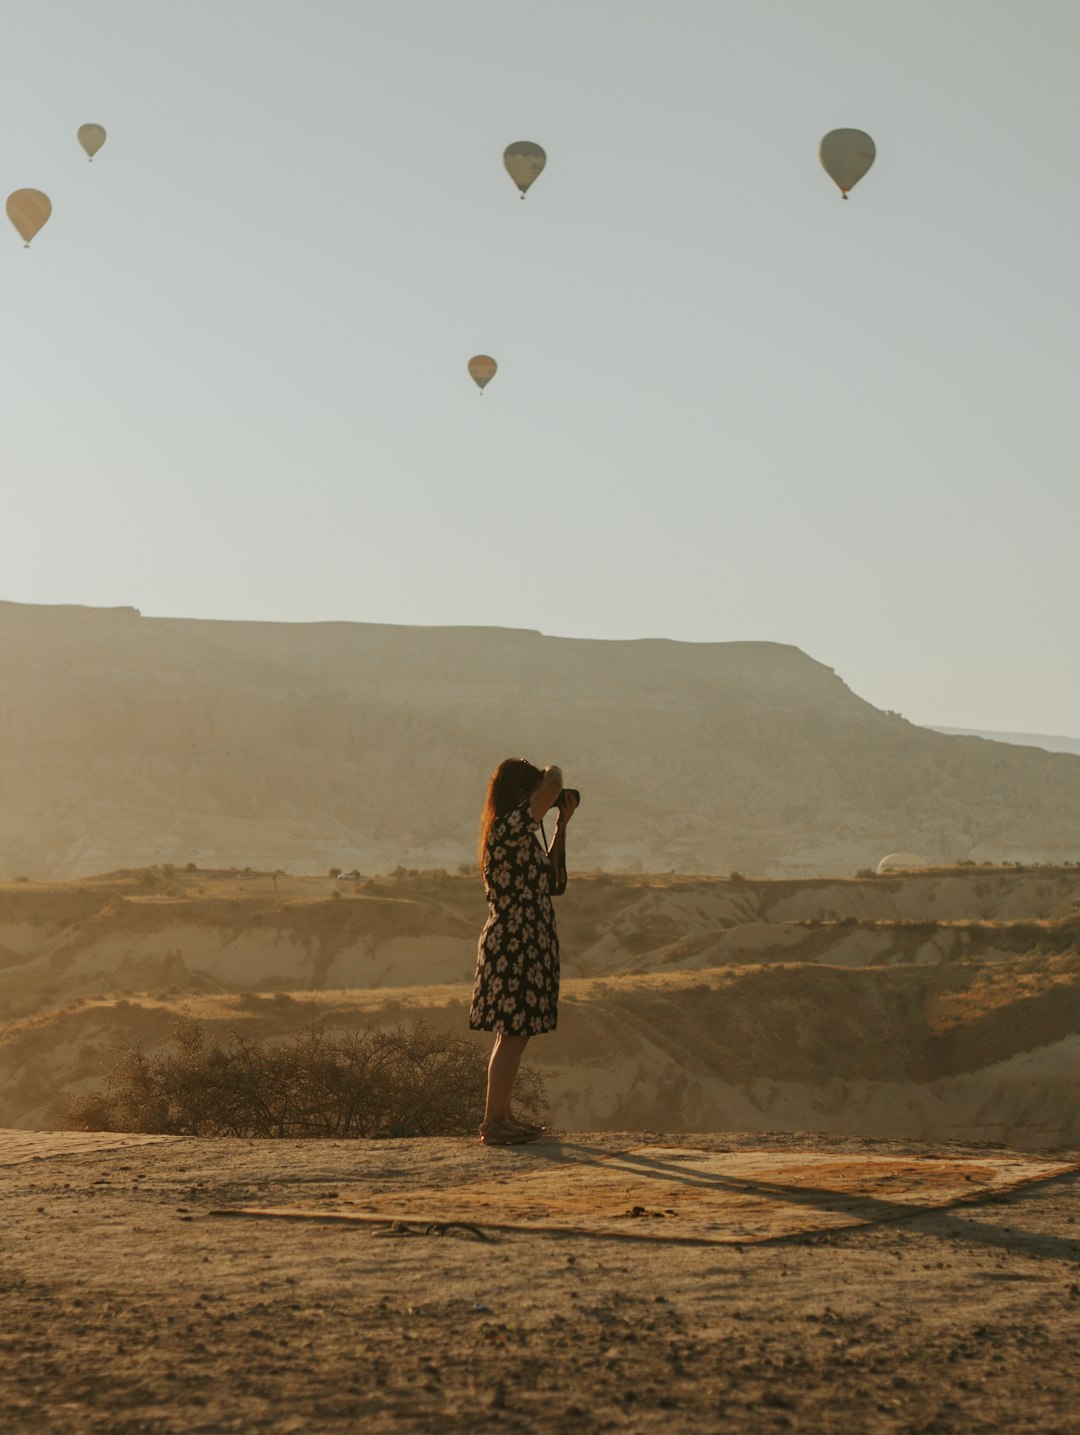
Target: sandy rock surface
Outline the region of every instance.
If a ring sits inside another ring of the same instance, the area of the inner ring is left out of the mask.
[[[558,914],[564,961],[558,1031],[529,1050],[548,1082],[552,1119],[566,1130],[811,1130],[925,1140],[1004,1141],[1027,1150],[1080,1143],[1080,1116],[1073,1096],[1080,1073],[1080,868],[1051,869],[957,868],[893,878],[736,881],[663,875],[576,877]],[[283,1040],[314,1023],[336,1031],[421,1021],[458,1037],[466,1033],[477,937],[485,910],[476,874],[409,873],[356,881],[165,869],[118,873],[74,883],[0,883],[0,1127],[63,1125],[63,1098],[101,1086],[120,1046],[159,1052],[183,1015],[202,1021],[211,1039]]]
[[[446,1203],[472,1182],[514,1189],[543,1170],[554,1183],[587,1152],[598,1163],[622,1151],[723,1150],[756,1157],[905,1158],[985,1164],[1010,1159],[1002,1150],[804,1136],[562,1135],[526,1147],[492,1150],[468,1141],[258,1143],[21,1132],[0,1133],[0,1188],[5,1214],[0,1429],[13,1435],[78,1432],[519,1431],[857,1431],[933,1435],[1007,1431],[1075,1432],[1080,1404],[1080,1178],[1075,1170],[967,1205],[899,1214],[861,1228],[720,1247],[519,1232],[394,1235],[390,1227],[213,1217],[221,1208],[286,1206],[325,1211]],[[1080,1160],[1074,1151],[1045,1157],[1060,1168]]]

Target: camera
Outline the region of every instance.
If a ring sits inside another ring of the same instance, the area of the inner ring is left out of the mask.
[[[564,788],[555,804],[561,807],[563,804],[562,800],[564,795],[568,795],[574,798],[577,805],[580,805],[581,800],[581,796],[579,791],[575,789]]]

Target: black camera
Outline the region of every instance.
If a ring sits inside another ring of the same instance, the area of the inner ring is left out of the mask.
[[[580,805],[581,797],[579,790],[564,788],[556,802],[557,806],[562,806],[562,800],[564,796],[568,795],[574,798],[577,805]]]

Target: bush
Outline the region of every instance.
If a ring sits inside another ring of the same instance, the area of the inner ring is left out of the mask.
[[[864,867],[857,870],[856,877],[860,879],[872,878],[876,876],[876,874],[874,870],[868,867]]]
[[[329,877],[336,880],[340,875],[342,868],[334,866],[330,868],[328,872]]]
[[[348,1138],[450,1136],[473,1134],[483,1117],[487,1053],[476,1044],[423,1025],[332,1033],[313,1026],[277,1045],[232,1034],[224,1046],[210,1040],[203,1022],[183,1018],[163,1052],[148,1056],[139,1045],[123,1047],[103,1089],[69,1098],[61,1120],[66,1129],[253,1138]],[[541,1116],[546,1102],[542,1075],[530,1068],[518,1077],[518,1103],[530,1116]]]

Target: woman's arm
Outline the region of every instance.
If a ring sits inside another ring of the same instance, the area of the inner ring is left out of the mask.
[[[556,766],[550,766],[543,770],[541,784],[532,795],[530,807],[532,817],[539,822],[545,814],[556,802],[563,788],[563,777],[561,769]]]
[[[578,798],[565,789],[560,795],[558,801],[559,815],[551,842],[548,849],[548,856],[551,869],[552,884],[551,889],[552,895],[560,895],[565,891],[567,883],[566,852],[566,826],[578,804]]]
[[[558,816],[552,842],[549,847],[549,854],[554,848],[556,840],[561,836],[565,839],[565,829],[580,800],[564,788],[556,798]]]
[[[551,894],[560,896],[565,889],[566,880],[565,828],[561,820],[557,824],[547,853],[551,872]]]

